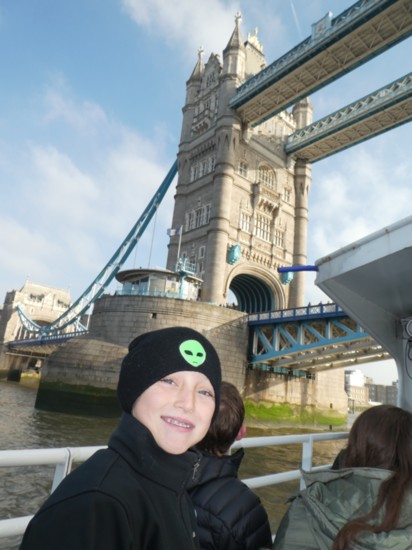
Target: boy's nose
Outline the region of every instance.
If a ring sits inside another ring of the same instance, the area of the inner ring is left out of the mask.
[[[190,390],[184,389],[182,388],[179,393],[176,399],[176,403],[175,403],[177,407],[188,412],[193,411],[195,404],[195,392]]]

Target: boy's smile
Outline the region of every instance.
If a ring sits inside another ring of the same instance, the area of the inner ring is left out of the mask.
[[[160,417],[167,423],[186,429],[191,429],[195,426],[191,423],[190,423],[173,418],[164,416]]]
[[[181,454],[200,441],[208,430],[215,408],[215,401],[213,388],[208,378],[202,372],[188,371],[179,371],[169,375],[155,383],[143,392],[134,403],[132,410],[132,415],[149,429],[158,445],[165,451],[171,454]]]

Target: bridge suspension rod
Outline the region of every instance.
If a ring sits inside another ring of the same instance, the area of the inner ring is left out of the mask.
[[[142,214],[129,232],[124,240],[108,262],[93,281],[82,294],[58,319],[47,325],[39,327],[39,325],[25,316],[25,327],[27,330],[29,322],[31,332],[46,334],[61,332],[65,328],[78,321],[98,297],[103,293],[127,259],[135,247],[154,215],[170,186],[178,170],[176,159],[168,173]]]

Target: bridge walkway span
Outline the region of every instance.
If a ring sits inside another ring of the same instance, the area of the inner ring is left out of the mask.
[[[248,80],[239,87],[230,102],[230,106],[237,111],[245,124],[256,125],[280,112],[390,48],[412,35],[412,3],[408,0],[360,0],[332,20],[330,11],[323,19],[312,25],[312,35]]]
[[[307,161],[315,162],[387,131],[412,120],[412,72],[403,77],[382,88],[295,132],[288,137],[285,147],[285,153]]]

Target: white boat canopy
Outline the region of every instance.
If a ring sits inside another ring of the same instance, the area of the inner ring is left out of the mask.
[[[326,294],[343,308],[348,315],[359,323],[396,361],[399,379],[398,398],[398,405],[412,412],[412,216],[410,216],[342,248],[331,254],[316,261],[318,272],[315,282]]]

